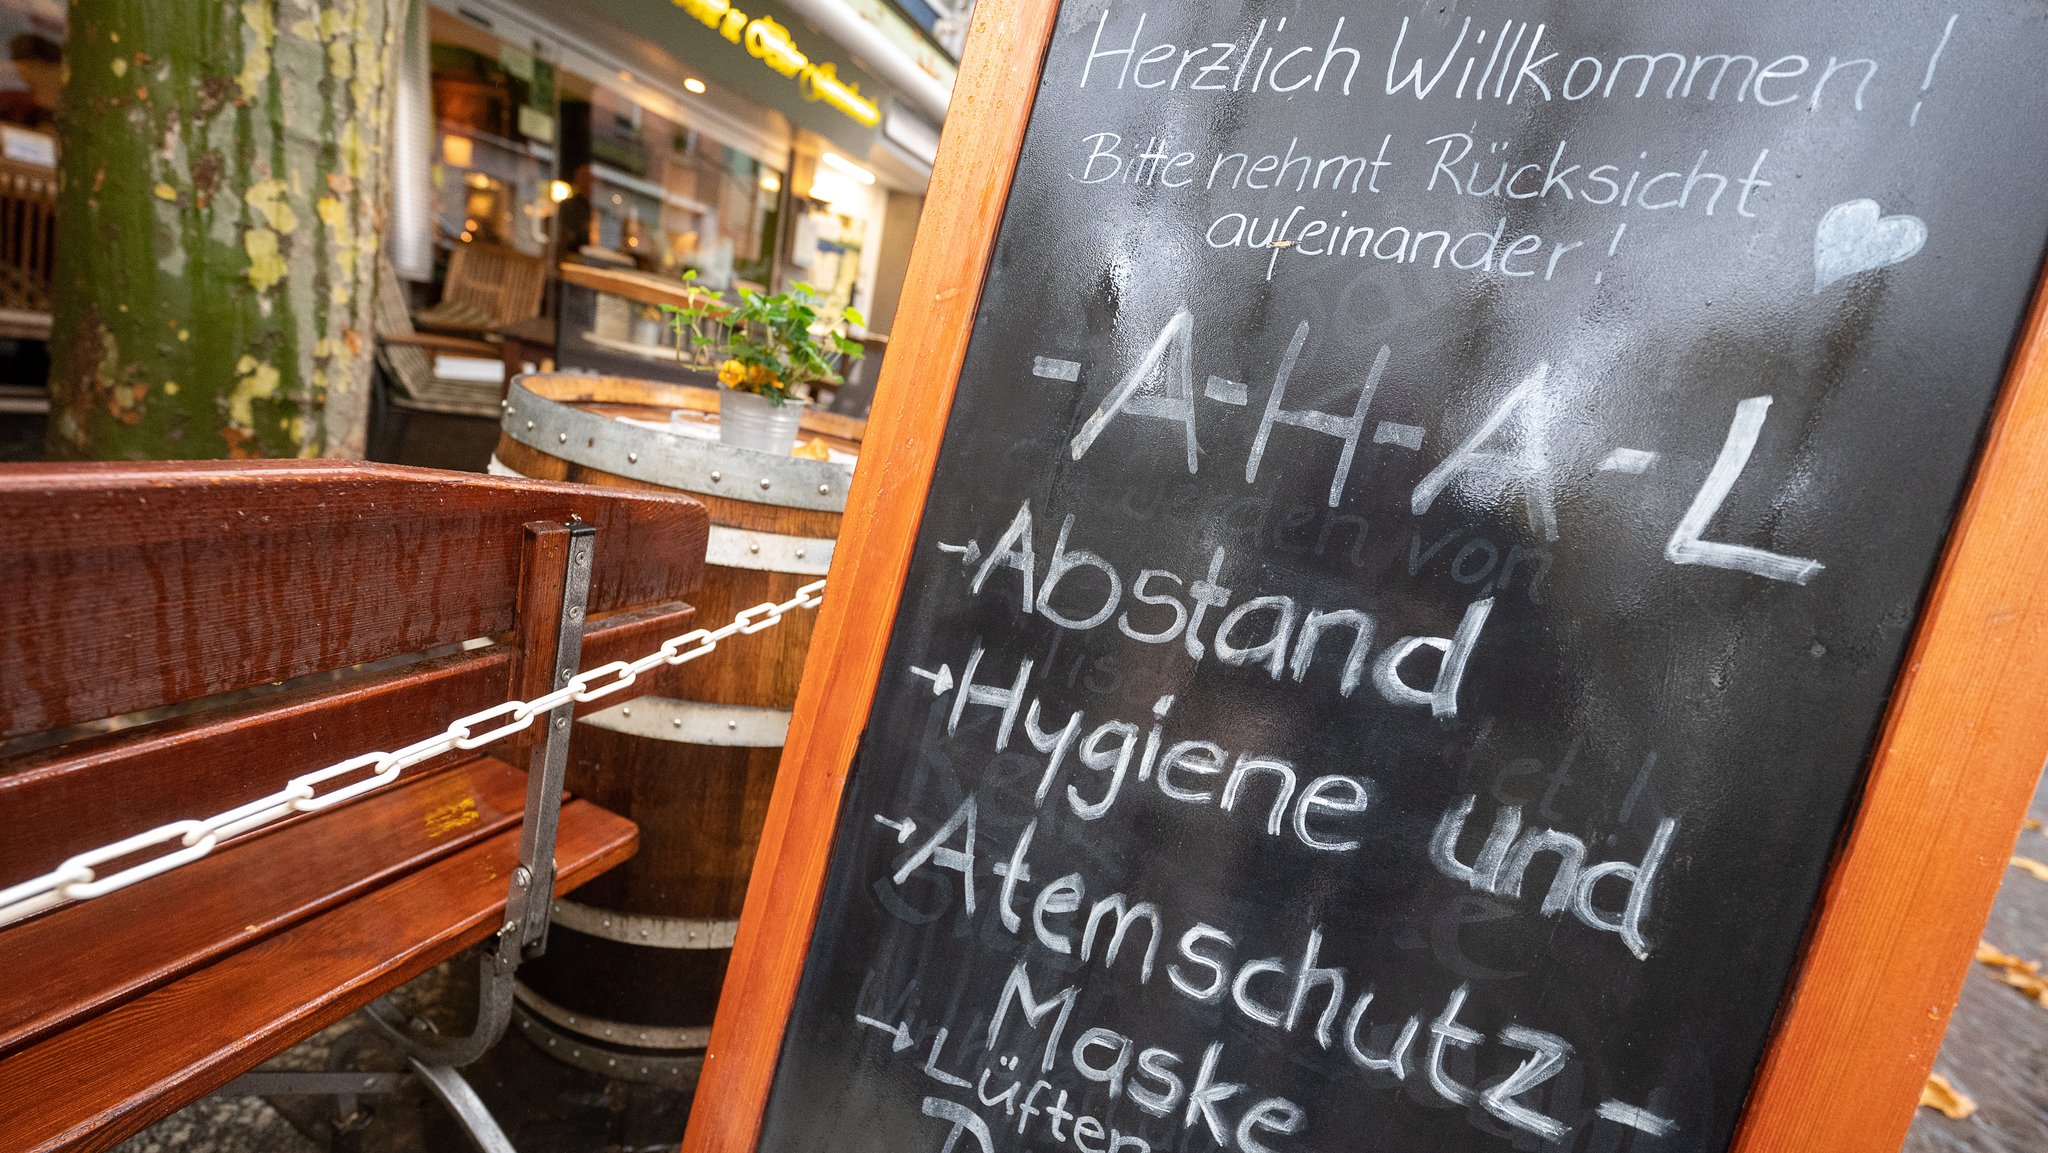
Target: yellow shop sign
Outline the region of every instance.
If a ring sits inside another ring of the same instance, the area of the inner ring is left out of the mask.
[[[856,84],[839,79],[835,63],[815,63],[794,44],[788,29],[769,17],[752,18],[725,0],[672,0],[680,8],[731,43],[744,47],[748,53],[781,75],[795,79],[805,99],[826,103],[869,128],[880,122],[878,105],[861,95]]]

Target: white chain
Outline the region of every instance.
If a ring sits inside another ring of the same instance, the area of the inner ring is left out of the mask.
[[[805,584],[788,601],[763,603],[738,613],[732,621],[714,630],[696,629],[665,640],[655,651],[635,661],[618,661],[585,671],[560,688],[529,701],[509,700],[453,721],[443,732],[390,752],[369,752],[293,778],[280,791],[208,818],[180,820],[71,857],[43,876],[0,890],[0,927],[64,902],[98,897],[198,860],[223,842],[300,813],[316,812],[393,784],[406,769],[451,751],[475,749],[525,730],[562,704],[593,702],[630,687],[641,674],[662,666],[677,667],[712,652],[720,642],[738,634],[754,634],[777,625],[787,613],[820,605],[825,580]],[[169,852],[101,877],[96,868],[153,846],[174,844]],[[314,787],[355,774],[362,778],[323,793]],[[494,725],[479,733],[477,726]]]

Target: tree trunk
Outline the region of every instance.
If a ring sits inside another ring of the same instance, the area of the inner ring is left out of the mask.
[[[50,441],[57,457],[119,459],[362,455],[375,337],[371,321],[387,170],[386,146],[405,0],[73,0],[59,125],[60,159]]]

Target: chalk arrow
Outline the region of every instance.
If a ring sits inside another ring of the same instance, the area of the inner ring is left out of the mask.
[[[953,686],[954,682],[949,666],[943,664],[936,672],[914,667],[909,670],[912,674],[933,681],[933,696],[942,696]]]
[[[941,552],[961,554],[963,566],[971,566],[980,559],[981,553],[978,542],[971,540],[964,545],[951,544],[940,542],[937,546]]]
[[[1600,1118],[1629,1127],[1653,1136],[1666,1136],[1678,1128],[1674,1121],[1648,1112],[1640,1108],[1628,1105],[1617,1100],[1610,1100],[1600,1104],[1596,1112]]]
[[[855,1017],[856,1022],[892,1034],[892,1052],[901,1052],[911,1047],[913,1043],[907,1023],[893,1025],[858,1014]]]
[[[878,813],[874,817],[876,822],[895,830],[897,834],[896,840],[900,844],[905,843],[914,834],[916,826],[914,820],[907,818],[901,821],[892,820]]]

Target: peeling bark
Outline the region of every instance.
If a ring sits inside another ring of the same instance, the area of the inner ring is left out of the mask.
[[[72,0],[62,108],[50,445],[54,457],[109,459],[361,456],[365,439],[373,352],[372,305],[386,189],[386,147],[406,0]]]

